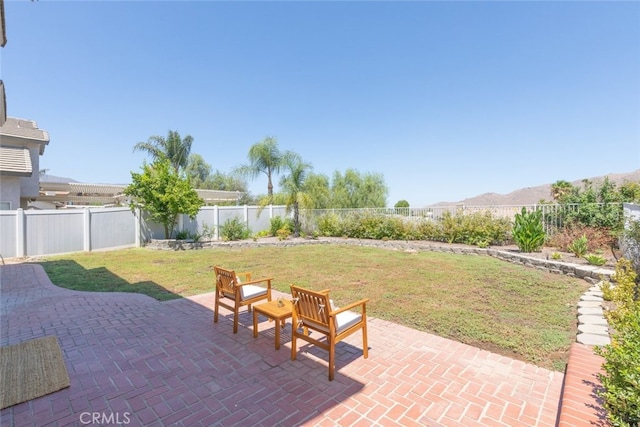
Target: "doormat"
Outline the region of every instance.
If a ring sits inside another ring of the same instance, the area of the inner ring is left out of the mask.
[[[0,377],[2,385],[0,392],[0,409],[37,398],[70,386],[69,378],[57,337],[53,336],[35,339],[18,344],[4,347],[0,347]]]

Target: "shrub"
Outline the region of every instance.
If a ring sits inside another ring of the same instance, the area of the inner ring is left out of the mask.
[[[588,240],[585,234],[580,237],[574,240],[568,247],[568,251],[572,253],[577,257],[583,257],[587,253],[588,249]]]
[[[545,233],[542,221],[542,211],[538,209],[529,213],[524,206],[521,212],[515,215],[515,221],[512,233],[513,238],[521,252],[536,252],[540,251],[545,241]]]
[[[603,390],[597,392],[604,402],[604,406],[607,411],[607,417],[613,426],[638,426],[640,422],[640,304],[634,302],[614,324],[615,331],[611,344],[601,347],[596,347],[595,352],[605,358],[602,367],[605,372],[597,375],[603,386]]]
[[[561,254],[557,252],[553,252],[551,255],[551,258],[554,260],[559,260],[563,257],[562,256]]]
[[[286,227],[283,227],[279,229],[276,234],[278,238],[280,241],[285,240],[291,235],[291,231]]]
[[[594,252],[598,250],[609,249],[616,241],[611,229],[586,226],[576,223],[574,223],[557,231],[549,240],[549,244],[564,251],[570,252],[569,247],[571,243],[582,236],[586,236],[588,241],[587,247],[587,252]]]
[[[322,215],[318,217],[316,221],[318,229],[319,234],[323,236],[343,236],[344,234],[342,228],[342,222],[339,216],[334,213],[328,213]]]
[[[616,282],[615,286],[608,282],[604,282],[603,289],[604,299],[614,302],[614,309],[606,313],[606,317],[614,331],[611,344],[595,348],[596,353],[602,356],[606,360],[602,366],[604,373],[597,375],[604,389],[597,394],[603,399],[609,421],[615,426],[637,426],[640,421],[640,304],[637,300],[636,280],[637,276],[630,261],[623,258],[616,263],[616,270],[613,278]]]
[[[248,227],[241,221],[237,218],[232,219],[228,220],[220,228],[221,235],[224,241],[230,241],[248,239],[251,233]]]
[[[588,254],[584,256],[585,260],[591,265],[601,266],[605,264],[607,260],[603,257],[601,255],[595,254]]]
[[[499,245],[504,243],[507,239],[510,226],[509,221],[503,218],[494,218],[490,212],[475,212],[468,215],[460,211],[453,215],[449,212],[445,212],[441,221],[441,226],[440,231],[441,235],[439,239],[448,243],[459,243],[484,247],[488,246],[491,244]]]
[[[179,230],[181,231],[176,231],[175,235],[175,239],[178,240],[186,240],[190,238],[190,232],[187,230]]]
[[[213,239],[215,228],[213,227],[209,227],[209,225],[205,223],[203,223],[202,228],[202,232],[200,235],[200,237],[210,241],[210,240],[214,240]]]

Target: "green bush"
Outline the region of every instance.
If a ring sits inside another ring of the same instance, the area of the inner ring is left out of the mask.
[[[486,247],[490,245],[501,245],[505,243],[508,238],[508,234],[510,227],[509,221],[503,218],[494,218],[490,212],[475,212],[468,215],[460,211],[454,215],[449,212],[445,212],[441,221],[441,239],[437,239],[450,243],[458,243],[482,247]]]
[[[605,372],[597,375],[604,389],[597,394],[603,399],[609,421],[614,426],[638,426],[640,422],[640,306],[637,302],[631,304],[624,313],[613,325],[615,330],[611,344],[601,347],[596,347],[596,353],[602,356],[605,360],[602,367]]]
[[[602,256],[597,254],[588,254],[584,256],[585,260],[591,265],[600,266],[604,265],[606,263],[606,259]]]
[[[224,241],[231,241],[247,239],[250,237],[251,233],[248,227],[241,221],[237,217],[232,219],[228,220],[220,228],[221,237],[222,237]]]
[[[343,236],[342,227],[342,221],[340,217],[334,213],[328,213],[319,216],[316,220],[316,222],[319,234],[323,236],[328,236],[339,237]]]
[[[544,244],[546,235],[543,227],[542,218],[542,211],[538,209],[529,213],[523,206],[521,213],[516,214],[512,235],[514,240],[521,252],[539,252]]]
[[[583,257],[587,253],[588,249],[588,240],[585,234],[580,237],[576,239],[568,246],[568,250],[573,253],[577,257]]]
[[[636,299],[636,283],[637,275],[630,261],[622,257],[617,263],[614,276],[615,286],[608,282],[603,283],[603,293],[605,300],[614,302],[614,309],[606,312],[606,317],[614,331],[611,344],[599,347],[594,350],[606,360],[602,366],[604,373],[598,375],[604,389],[597,394],[603,399],[609,421],[614,426],[637,426],[640,421],[640,304]]]

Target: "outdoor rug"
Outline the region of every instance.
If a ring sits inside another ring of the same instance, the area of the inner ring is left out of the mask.
[[[2,386],[0,390],[0,409],[37,398],[70,386],[69,378],[57,337],[53,336],[35,339],[11,346],[0,347],[0,382]]]

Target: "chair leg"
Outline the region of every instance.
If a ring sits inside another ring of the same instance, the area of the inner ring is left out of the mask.
[[[216,290],[215,302],[214,307],[214,323],[216,323],[218,322],[219,314],[219,294]]]
[[[366,359],[368,356],[368,347],[367,332],[367,328],[366,321],[363,325],[362,331],[363,337],[363,357]]]
[[[295,332],[292,327],[291,349],[291,360],[296,360],[297,351],[296,346],[296,337]]]
[[[234,311],[234,318],[233,333],[236,334],[238,330],[238,325],[239,309],[237,305],[236,304]]]
[[[330,382],[334,379],[335,361],[335,344],[336,343],[331,340],[329,342],[329,373],[328,377]]]

